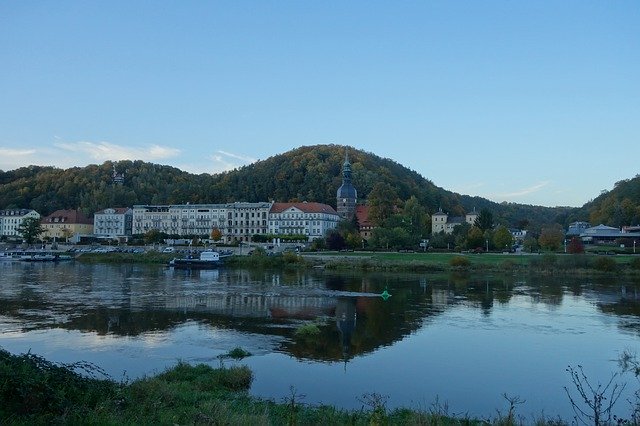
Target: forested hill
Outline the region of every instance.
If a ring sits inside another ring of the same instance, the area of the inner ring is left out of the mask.
[[[203,174],[194,175],[172,167],[136,161],[120,161],[63,170],[51,167],[29,167],[0,173],[0,208],[32,208],[45,215],[62,208],[80,208],[89,214],[109,206],[130,206],[137,204],[219,203],[238,201],[292,201],[301,200],[322,202],[335,207],[335,194],[342,181],[341,173],[346,147],[334,145],[318,145],[302,147],[232,171],[214,175]],[[475,208],[492,210],[497,221],[514,226],[526,220],[534,224],[555,222],[563,224],[570,220],[584,219],[577,215],[578,208],[551,208],[513,204],[498,204],[482,198],[460,195],[440,188],[419,174],[393,161],[362,151],[349,148],[349,156],[353,172],[353,183],[357,190],[359,200],[363,202],[376,184],[385,183],[394,188],[398,201],[404,201],[413,196],[432,213],[440,207],[451,214],[458,215]],[[125,173],[125,184],[120,186],[112,183],[113,165],[119,173]]]
[[[592,201],[586,204],[580,209],[579,216],[587,218],[593,225],[602,224],[618,227],[628,225],[640,225],[640,175],[636,175],[634,178],[624,180],[617,182],[611,191],[604,191],[596,198]]]

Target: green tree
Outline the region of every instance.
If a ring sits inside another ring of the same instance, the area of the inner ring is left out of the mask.
[[[496,248],[501,249],[510,248],[513,244],[513,236],[507,228],[503,226],[499,226],[495,231],[493,237],[493,243]]]
[[[387,218],[389,218],[393,213],[398,200],[398,196],[396,190],[390,185],[384,182],[380,182],[375,185],[369,194],[367,200],[369,207],[369,218],[376,226],[382,226]]]
[[[490,211],[486,209],[482,209],[479,214],[474,223],[474,225],[484,231],[492,229],[493,225],[493,215]]]
[[[482,230],[476,226],[472,226],[468,231],[465,244],[467,249],[484,248],[485,244],[484,243],[484,238]]]
[[[143,238],[146,245],[147,244],[161,243],[167,238],[167,234],[163,233],[156,229],[151,229],[145,233]]]
[[[333,250],[340,250],[344,248],[346,244],[343,236],[336,230],[331,230],[327,232],[326,241],[326,245],[328,249]]]
[[[17,229],[18,235],[19,233],[27,244],[33,244],[45,231],[41,223],[39,218],[30,217],[24,219],[20,224]]]
[[[418,237],[426,236],[431,233],[431,219],[426,209],[413,194],[404,204],[403,212],[404,216],[408,219],[410,227],[410,232],[411,232]]]

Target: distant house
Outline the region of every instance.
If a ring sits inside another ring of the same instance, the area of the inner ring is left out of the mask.
[[[369,218],[369,206],[365,205],[357,205],[356,208],[355,213],[358,223],[360,236],[365,240],[369,240],[371,238],[373,230],[375,227]]]
[[[585,230],[591,227],[591,225],[587,222],[577,221],[579,222],[574,222],[569,225],[567,231],[566,236],[569,238],[576,236],[580,236]]]
[[[76,242],[80,236],[93,235],[93,220],[87,217],[80,211],[74,209],[69,210],[58,210],[45,217],[40,221],[44,231],[42,238],[54,238],[60,240],[66,240],[72,237]]]
[[[0,210],[0,236],[3,236],[11,238],[17,238],[22,236],[18,233],[18,229],[24,219],[31,218],[40,219],[40,214],[32,209],[8,209],[6,210]]]
[[[473,225],[479,214],[475,209],[464,216],[451,216],[440,209],[440,210],[432,215],[432,233],[436,233],[443,232],[447,234],[451,234],[456,226],[466,223]]]
[[[580,234],[580,238],[586,243],[592,243],[597,244],[610,243],[622,238],[636,239],[640,239],[640,232],[623,232],[617,228],[600,224],[600,225],[586,229]]]
[[[313,202],[296,202],[294,203],[273,203],[269,212],[269,218],[268,233],[275,235],[305,235],[309,241],[315,239],[324,237],[328,231],[337,227],[340,217],[336,211],[330,206],[325,204]]]
[[[117,238],[118,237],[127,237],[132,235],[133,212],[132,208],[125,207],[121,208],[109,208],[99,211],[94,214],[94,234],[99,237]]]
[[[510,232],[516,244],[522,244],[527,235],[527,230],[515,229],[509,229]]]

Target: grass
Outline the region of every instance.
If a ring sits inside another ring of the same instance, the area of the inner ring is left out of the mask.
[[[29,425],[48,424],[151,425],[214,424],[237,425],[278,425],[282,424],[321,425],[491,425],[516,425],[511,407],[507,416],[498,414],[495,419],[482,420],[450,415],[445,407],[437,404],[426,410],[412,410],[403,408],[392,410],[386,408],[386,397],[378,394],[366,394],[361,397],[362,409],[353,411],[343,410],[328,406],[312,406],[304,403],[304,397],[291,388],[290,395],[279,402],[251,397],[247,392],[253,380],[253,374],[247,366],[213,368],[202,364],[193,366],[182,362],[156,376],[144,378],[130,383],[120,383],[107,379],[90,377],[100,369],[85,363],[70,365],[57,365],[32,354],[12,355],[0,348],[0,417],[2,424]],[[541,419],[536,424],[566,424],[556,420],[552,421]],[[74,370],[78,367],[84,367],[84,376]]]
[[[359,252],[352,253],[324,252],[320,253],[305,254],[305,258],[312,263],[319,263],[324,262],[326,268],[340,270],[357,268],[365,270],[431,272],[457,270],[505,272],[519,271],[526,272],[611,272],[638,273],[640,269],[640,257],[632,255],[596,255],[592,254],[576,255],[550,253],[536,254],[487,253],[481,254],[459,253],[415,253]]]

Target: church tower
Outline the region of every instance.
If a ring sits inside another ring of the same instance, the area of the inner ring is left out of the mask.
[[[348,156],[348,151],[345,152],[345,160],[343,164],[343,182],[337,191],[337,212],[342,219],[350,219],[354,216],[357,197],[357,192],[351,182],[351,165]]]

